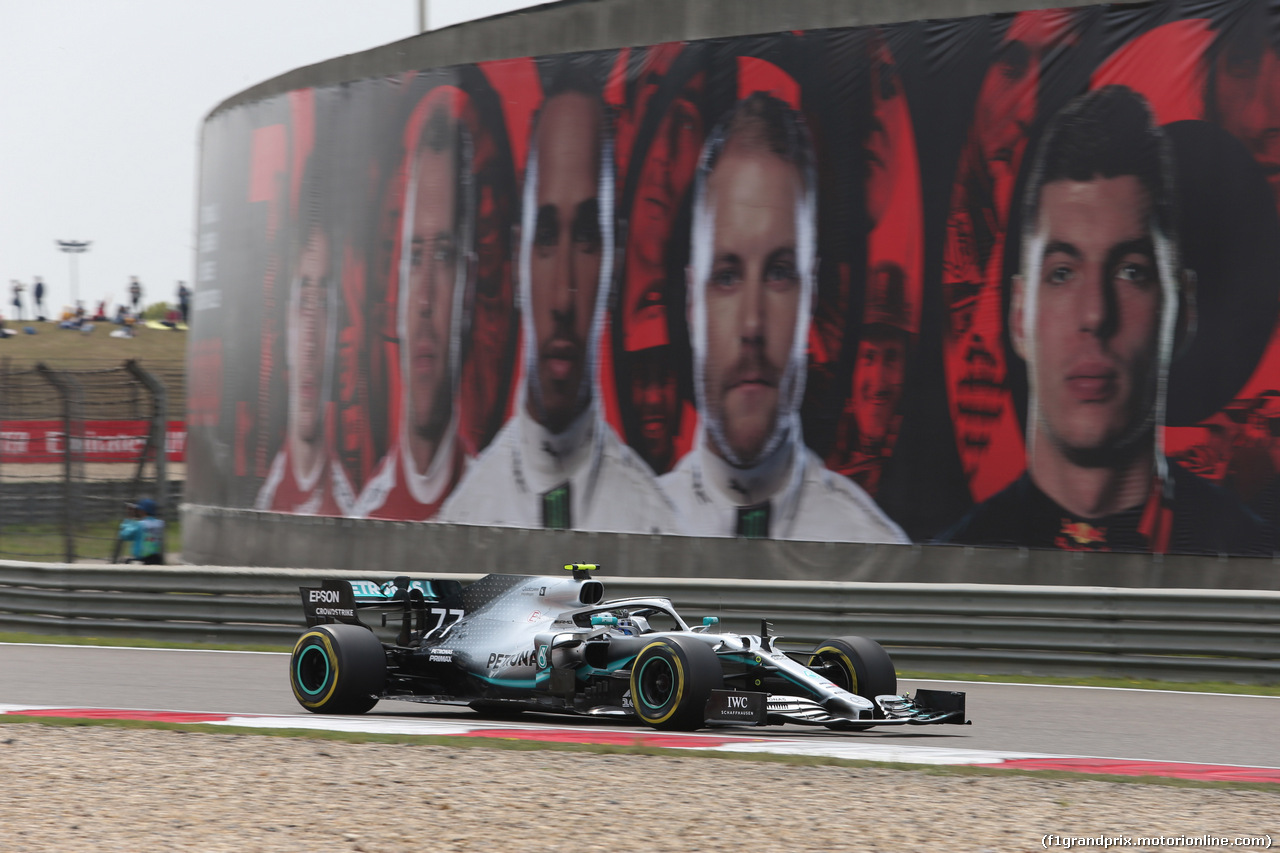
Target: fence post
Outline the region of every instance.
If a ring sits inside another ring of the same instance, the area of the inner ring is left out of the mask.
[[[10,379],[11,361],[8,355],[0,357],[0,432],[3,432],[3,424],[6,419],[8,404],[12,395],[12,389],[10,385]],[[4,444],[0,441],[0,506],[3,506],[4,493],[4,475],[3,463],[4,457]],[[0,511],[0,534],[3,534],[4,520],[4,513]]]
[[[149,443],[155,452],[154,461],[156,476],[156,493],[157,513],[160,518],[166,518],[169,488],[167,478],[167,393],[164,384],[143,368],[136,360],[130,359],[125,362],[125,368],[151,393],[152,401],[150,419],[151,423]]]
[[[72,380],[40,362],[36,364],[36,369],[56,390],[62,401],[62,415],[64,430],[64,497],[63,528],[65,544],[65,562],[70,563],[75,562],[75,549],[73,523],[75,515],[74,510],[73,446],[75,439],[73,424],[77,418],[74,409]]]

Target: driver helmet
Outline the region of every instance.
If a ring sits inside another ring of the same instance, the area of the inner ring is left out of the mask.
[[[629,636],[638,635],[649,631],[650,627],[647,621],[644,617],[636,616],[628,616],[620,619],[617,626],[618,630],[624,634]]]

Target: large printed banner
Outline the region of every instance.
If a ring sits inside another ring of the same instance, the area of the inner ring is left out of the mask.
[[[205,126],[189,413],[189,501],[278,512],[541,528],[880,543],[934,542],[1094,551],[1258,555],[1275,552],[1280,498],[1280,14],[1263,1],[1104,6],[696,42],[470,64],[292,92],[219,112]]]
[[[135,420],[84,420],[82,434],[73,435],[68,442],[64,421],[56,420],[0,421],[0,461],[4,464],[61,463],[65,461],[68,445],[77,461],[94,463],[105,462],[122,462],[137,463],[145,451],[150,431],[149,423]],[[166,459],[171,462],[185,462],[186,427],[182,421],[169,421],[166,428],[165,445]]]

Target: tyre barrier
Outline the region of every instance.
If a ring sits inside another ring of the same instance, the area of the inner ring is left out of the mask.
[[[758,634],[765,619],[787,646],[809,649],[826,638],[853,635],[871,637],[888,648],[899,671],[1108,675],[1187,681],[1208,680],[1280,684],[1280,591],[1144,589],[976,584],[935,584],[605,577],[607,598],[655,594],[670,598],[693,625],[704,616],[717,616],[727,630]],[[360,577],[359,573],[328,570],[22,563],[0,560],[0,631],[83,637],[293,648],[305,628],[297,587],[325,578]],[[480,577],[476,574],[435,573],[465,583]]]

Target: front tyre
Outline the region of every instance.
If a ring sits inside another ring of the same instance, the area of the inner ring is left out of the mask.
[[[818,646],[807,666],[819,669],[835,684],[845,690],[874,702],[876,696],[895,694],[897,689],[896,669],[888,653],[875,641],[862,637],[851,636],[827,640]],[[829,729],[864,730],[875,724],[841,722],[828,724]]]
[[[690,638],[673,636],[656,639],[643,648],[633,663],[630,681],[630,690],[634,711],[642,723],[661,730],[693,731],[705,724],[705,708],[712,691],[723,687],[723,671],[717,655],[706,643]]]
[[[314,713],[341,714],[363,714],[375,705],[384,687],[386,674],[386,656],[382,644],[371,631],[361,626],[345,624],[327,624],[316,626],[304,633],[295,646],[290,662],[290,682],[295,697],[302,707]]]

